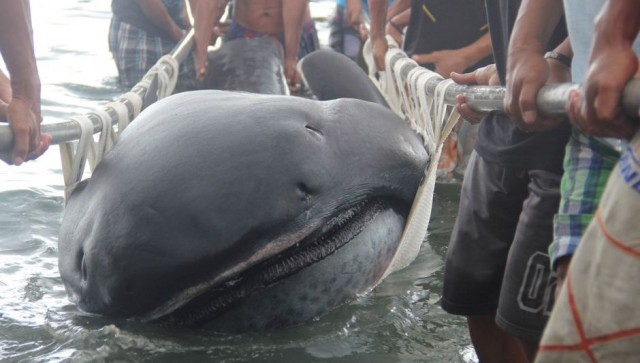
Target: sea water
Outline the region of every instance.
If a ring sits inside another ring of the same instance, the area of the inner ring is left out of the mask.
[[[313,322],[279,332],[227,335],[188,331],[168,331],[150,325],[120,324],[104,319],[80,314],[68,300],[57,267],[57,235],[63,211],[63,180],[58,148],[53,146],[39,159],[17,167],[0,164],[0,361],[5,362],[206,362],[462,362],[474,360],[463,318],[445,314],[438,305],[441,299],[443,260],[458,205],[459,183],[437,185],[429,239],[415,262],[408,268],[390,276],[372,292]],[[110,1],[32,0],[31,4],[36,51],[42,84],[42,108],[45,122],[60,122],[104,104],[125,91],[116,85],[117,73],[108,49],[107,37],[110,15]],[[334,3],[329,0],[312,3],[316,11],[329,14]],[[328,27],[327,22],[319,22],[321,43],[328,43]]]

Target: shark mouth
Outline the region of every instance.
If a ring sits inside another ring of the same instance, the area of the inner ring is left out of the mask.
[[[393,209],[406,216],[407,212],[407,207],[402,207],[399,201],[388,198],[374,198],[360,203],[346,210],[328,221],[322,228],[306,237],[281,253],[250,268],[238,275],[214,286],[167,314],[151,320],[163,327],[172,328],[190,328],[199,327],[212,320],[230,308],[238,304],[247,296],[257,291],[267,288],[313,264],[324,259],[352,241],[364,230],[377,215],[386,210]]]

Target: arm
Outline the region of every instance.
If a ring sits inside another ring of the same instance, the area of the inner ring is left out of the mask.
[[[555,59],[546,58],[547,69],[549,70],[549,75],[545,84],[554,84],[571,82],[571,68],[564,63]],[[566,121],[566,118],[562,117],[538,117],[536,121],[536,126],[532,129],[537,130],[547,130],[555,127]],[[573,52],[571,46],[570,40],[568,37],[553,50],[556,52],[565,55],[568,57],[573,57]]]
[[[510,117],[521,128],[528,131],[532,131],[541,127],[536,104],[536,96],[538,91],[547,81],[549,77],[549,69],[543,55],[550,38],[563,13],[563,5],[561,0],[523,0],[517,17],[509,44],[507,60],[507,72],[506,81],[507,93],[505,99],[505,110]]]
[[[388,24],[389,23],[392,23],[397,26],[401,28],[408,26],[410,19],[411,13],[411,9],[409,8],[393,16],[388,16],[389,20]]]
[[[486,33],[471,44],[462,48],[454,50],[447,50],[437,51],[427,54],[414,54],[411,58],[422,64],[431,63],[435,64],[435,71],[445,78],[450,77],[451,73],[455,72],[459,73],[464,71],[492,53],[492,47],[489,33]]]
[[[500,86],[500,81],[494,64],[477,69],[471,73],[461,74],[455,72],[451,73],[451,77],[457,84],[472,85],[485,85]],[[549,83],[561,83],[570,81],[570,69],[563,64],[553,59],[546,59],[550,70]],[[475,124],[480,122],[487,113],[475,111],[466,103],[464,96],[460,95],[456,97],[456,104],[458,112],[470,123]],[[565,54],[572,54],[568,37],[554,50]],[[560,273],[560,269],[557,271]]]
[[[388,46],[385,36],[385,29],[387,6],[387,0],[369,0],[370,22],[370,36],[373,54],[375,62],[376,68],[381,71],[385,69],[385,63],[384,59]]]
[[[3,3],[0,13],[0,48],[11,79],[12,97],[6,112],[6,118],[14,134],[14,147],[11,155],[0,155],[5,162],[18,165],[27,160],[36,158],[46,150],[50,141],[50,136],[40,136],[40,124],[42,120],[40,109],[40,81],[35,58],[32,33],[29,2],[25,1],[12,1]]]
[[[308,5],[307,0],[282,0],[283,14],[285,53],[284,62],[285,74],[290,90],[294,92],[300,89],[300,77],[296,69],[297,59],[297,55],[299,47],[301,31]]]
[[[588,70],[583,85],[584,96],[580,97],[580,92],[572,92],[569,99],[568,112],[572,123],[585,132],[597,136],[608,136],[630,138],[637,130],[637,125],[625,116],[620,106],[620,101],[623,89],[626,84],[634,75],[638,69],[638,58],[631,47],[640,30],[640,3],[636,0],[608,0],[604,6],[595,23],[596,30],[591,51]]]
[[[562,62],[555,59],[546,59],[547,65],[550,72],[548,82],[546,83],[551,84],[569,82],[571,79],[570,69],[567,65]],[[572,59],[573,55],[573,52],[569,36],[568,37],[554,49],[555,52],[566,56]]]
[[[162,30],[173,40],[177,42],[182,38],[183,32],[171,18],[161,0],[137,0],[138,3],[143,12],[152,23]]]
[[[197,80],[202,81],[206,72],[207,49],[214,38],[213,30],[220,18],[220,7],[219,0],[191,0],[195,2],[194,13],[194,26],[195,36],[194,59]]]
[[[347,21],[349,25],[359,32],[361,40],[364,42],[367,38],[366,30],[364,26],[364,18],[362,0],[346,0],[346,11]]]
[[[8,109],[8,104],[12,98],[12,92],[9,78],[0,70],[0,120],[5,122]]]
[[[400,14],[409,9],[410,9],[411,5],[411,0],[396,0],[388,7],[387,14],[387,18],[390,19]],[[407,25],[408,23],[408,18],[407,20]]]
[[[408,26],[411,14],[411,10],[412,9],[408,8],[403,11],[393,16],[389,16],[389,10],[387,16],[389,20],[386,25],[386,33],[393,37],[396,42],[399,46],[402,46],[403,38],[404,35],[403,30],[406,26]]]
[[[12,96],[12,94],[10,82],[9,78],[1,71],[0,72],[0,104],[5,103],[5,106],[11,100]]]
[[[361,17],[363,9],[362,4],[362,0],[346,0],[346,9],[348,24],[353,27],[359,26],[361,22]]]

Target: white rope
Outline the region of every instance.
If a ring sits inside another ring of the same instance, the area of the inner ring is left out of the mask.
[[[431,214],[438,164],[442,151],[444,141],[461,118],[453,107],[443,103],[447,88],[454,84],[452,80],[445,80],[436,73],[421,67],[392,42],[385,56],[385,72],[378,72],[375,66],[370,41],[367,41],[363,50],[365,60],[370,70],[369,76],[379,89],[394,112],[407,121],[411,128],[422,136],[424,145],[430,156],[430,161],[425,173],[425,177],[416,194],[399,246],[385,275],[406,267],[415,259],[423,242],[426,238],[428,225]],[[430,96],[426,86],[437,78],[439,82]]]
[[[103,108],[97,108],[87,115],[80,115],[72,117],[70,121],[74,121],[79,125],[81,130],[80,137],[77,143],[73,142],[61,143],[60,150],[65,186],[65,202],[82,179],[87,160],[92,172],[99,164],[107,151],[115,145],[119,136],[129,123],[129,110],[123,102],[110,102],[107,106],[114,110],[118,117],[117,128],[117,133],[113,130],[114,124],[112,116]],[[142,99],[137,93],[129,92],[120,97],[129,101],[133,107],[134,116],[139,114],[142,107]],[[88,115],[95,117],[99,120],[101,127],[97,141],[94,140],[93,124]]]
[[[67,200],[82,178],[87,160],[89,161],[91,172],[97,167],[106,153],[117,141],[120,135],[128,125],[130,121],[130,111],[124,103],[128,101],[132,106],[133,119],[139,115],[143,106],[143,98],[135,92],[128,92],[121,96],[119,102],[111,102],[105,106],[114,110],[117,116],[117,123],[115,123],[113,117],[103,108],[96,109],[89,114],[97,118],[101,125],[101,130],[96,142],[93,136],[93,124],[89,116],[76,116],[71,119],[79,125],[81,130],[80,137],[77,143],[73,142],[62,143],[60,147],[61,159],[65,184],[65,200]],[[158,61],[135,87],[142,87],[148,91],[152,80],[157,74],[158,80],[157,98],[159,99],[169,96],[175,88],[178,77],[179,64],[177,60],[169,55],[162,56]],[[112,129],[117,124],[117,132]]]
[[[417,125],[416,120],[413,120],[411,116],[415,113],[418,106],[414,99],[412,99],[410,91],[410,84],[403,82],[402,75],[406,68],[405,67],[415,62],[409,59],[400,59],[395,67],[390,67],[393,58],[388,54],[399,53],[400,49],[395,49],[389,52],[388,52],[385,60],[386,66],[389,66],[390,71],[386,71],[386,79],[388,92],[393,92],[398,94],[396,98],[400,104],[396,107],[404,117],[408,117],[413,125]],[[392,75],[391,79],[388,78]]]
[[[392,83],[393,78],[388,76],[389,72],[383,71],[379,71],[376,66],[373,56],[372,46],[370,41],[367,41],[364,46],[363,51],[363,57],[368,67],[369,77],[378,88],[390,107],[394,112],[402,117],[402,112],[400,108],[401,103],[398,99],[399,95],[397,90],[392,89],[396,86]],[[387,35],[387,40],[390,48],[384,58],[388,58],[394,54],[394,50],[399,50],[397,44],[393,38]]]
[[[122,102],[110,102],[105,106],[114,110],[117,115],[117,130],[111,133],[112,143],[113,144],[117,143],[120,135],[128,125],[130,122],[129,115],[129,111],[126,105]]]
[[[436,142],[425,142],[425,146],[432,150],[430,162],[425,174],[425,178],[417,192],[397,251],[385,275],[407,267],[418,255],[420,248],[428,233],[427,229],[431,214],[439,159],[442,153],[443,143],[460,119],[460,115],[444,103],[444,96],[448,87],[455,83],[450,80],[444,80],[438,84],[435,91],[432,110],[435,114],[433,115],[436,122],[431,124]],[[422,93],[426,93],[425,89],[421,87]]]
[[[96,109],[93,113],[99,120],[102,126],[98,138],[98,142],[91,142],[91,147],[89,150],[89,154],[88,159],[91,172],[93,172],[96,166],[101,162],[104,155],[113,145],[112,141],[113,127],[112,129],[111,117],[104,109]],[[90,140],[93,141],[93,136]]]
[[[133,115],[132,119],[135,119],[140,113],[142,109],[143,102],[143,98],[139,94],[132,92],[128,92],[123,95],[120,98],[128,100],[132,104],[133,110]]]
[[[417,125],[415,130],[422,135],[426,147],[431,154],[435,151],[438,140],[438,136],[435,131],[435,125],[441,120],[438,114],[433,112],[435,102],[434,98],[427,95],[426,86],[433,78],[442,79],[437,73],[428,71],[424,73],[424,69],[420,67],[415,67],[410,72],[407,78],[409,87],[411,87],[414,102],[417,102],[416,112],[413,116]]]
[[[179,64],[177,60],[170,55],[163,55],[153,67],[158,75],[158,99],[164,98],[172,94],[177,83],[179,71]]]
[[[63,173],[65,185],[65,200],[66,202],[77,185],[81,181],[87,157],[93,138],[93,122],[86,116],[75,116],[70,119],[79,125],[81,132],[79,140],[77,142],[68,142],[60,144],[60,149]],[[74,151],[74,143],[76,146]]]

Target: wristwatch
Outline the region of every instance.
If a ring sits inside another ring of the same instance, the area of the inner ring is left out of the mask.
[[[565,55],[561,53],[554,51],[548,51],[544,56],[545,59],[552,59],[557,61],[569,68],[571,68],[571,61],[572,61],[571,57]]]

